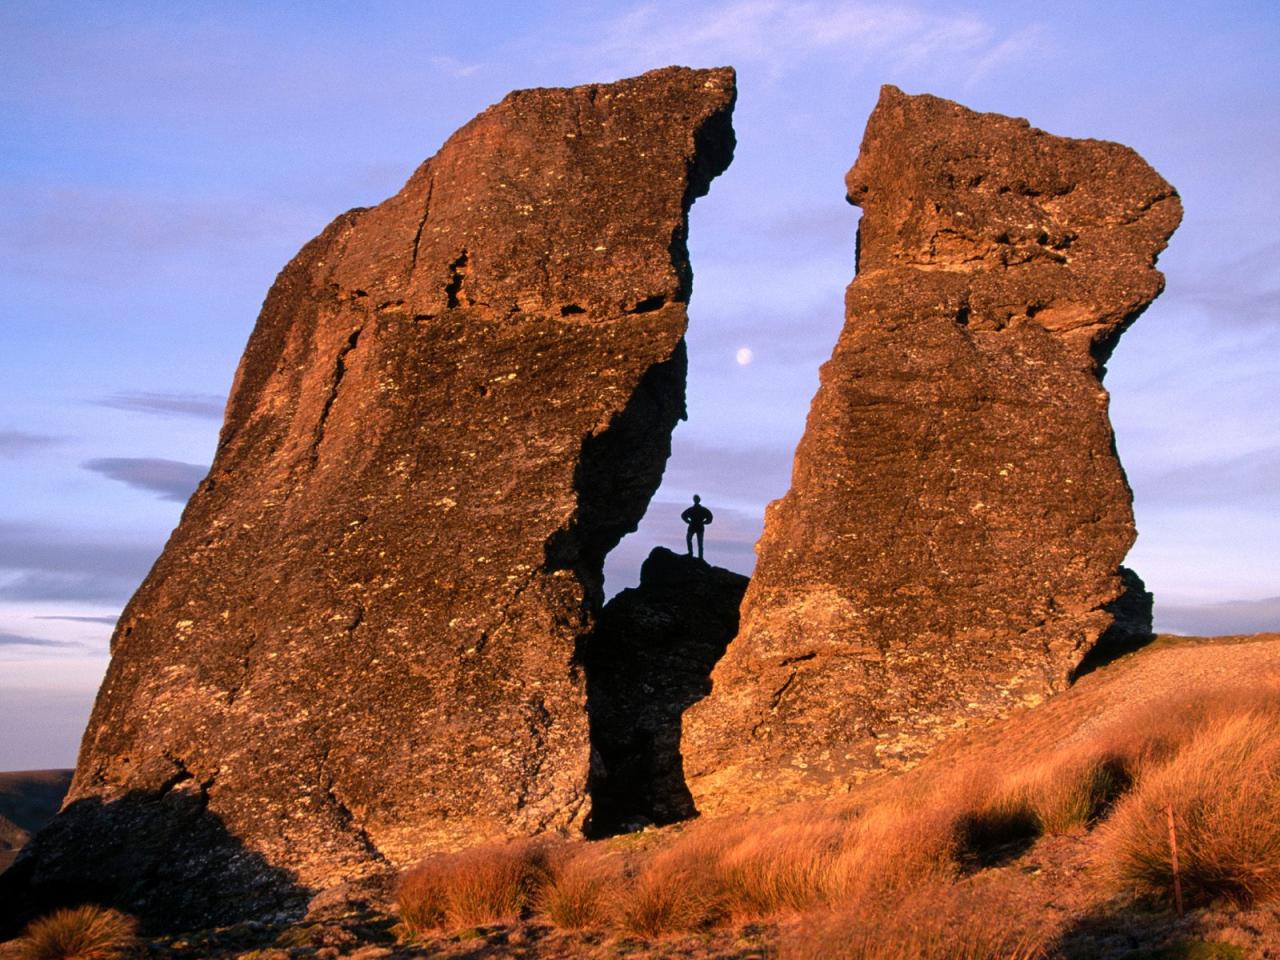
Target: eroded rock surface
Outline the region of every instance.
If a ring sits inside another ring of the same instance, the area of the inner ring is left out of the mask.
[[[702,812],[763,805],[799,795],[837,791],[877,766],[909,764],[955,728],[1059,691],[1115,618],[1113,605],[1123,593],[1119,566],[1134,539],[1131,495],[1114,449],[1101,368],[1120,334],[1163,288],[1154,261],[1181,218],[1179,196],[1136,152],[1119,144],[1051,136],[1018,119],[975,113],[948,101],[885,88],[867,127],[858,161],[847,177],[848,198],[862,208],[856,277],[846,293],[846,325],[821,379],[796,456],[789,494],[770,506],[738,637],[713,673],[713,692],[685,716],[685,767]]]
[[[237,373],[215,461],[157,564],[120,619],[111,664],[86,733],[68,807],[26,870],[43,887],[155,868],[151,847],[131,859],[112,832],[206,820],[253,876],[177,920],[167,918],[164,885],[151,884],[130,907],[165,923],[205,923],[261,908],[276,872],[292,878],[279,902],[292,910],[300,895],[444,848],[580,824],[585,815],[589,752],[585,683],[573,655],[599,609],[602,557],[642,516],[669,454],[669,433],[684,411],[686,305],[692,284],[685,244],[688,208],[732,159],[733,71],[669,68],[613,84],[516,91],[460,129],[391,199],[340,216],[284,269],[272,287]],[[233,876],[221,854],[186,872]]]
[[[594,749],[589,834],[606,835],[653,823],[665,824],[691,817],[696,811],[685,783],[680,747],[682,714],[710,691],[710,673],[737,632],[739,607],[749,578],[659,546],[643,563],[639,586],[621,591],[604,606],[595,634],[584,647],[583,661],[588,681],[588,704]]]

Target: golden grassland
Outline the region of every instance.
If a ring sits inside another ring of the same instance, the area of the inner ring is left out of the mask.
[[[1107,722],[1061,744],[1044,744],[1035,761],[1006,767],[973,760],[917,769],[848,800],[791,807],[772,814],[697,822],[667,841],[642,850],[622,839],[588,844],[527,841],[430,858],[404,874],[398,900],[407,937],[538,915],[561,928],[609,927],[648,938],[756,921],[785,921],[782,957],[1030,958],[1049,954],[1059,931],[1041,917],[1001,902],[1007,892],[981,882],[986,869],[1054,835],[1091,837],[1090,881],[1097,896],[1157,908],[1173,900],[1169,818],[1172,813],[1183,897],[1189,907],[1225,902],[1244,907],[1280,899],[1280,681],[1261,679],[1226,690],[1178,693]]]
[[[685,826],[595,841],[531,839],[432,856],[402,873],[397,893],[400,939],[409,952],[419,943],[429,953],[451,933],[525,921],[620,941],[727,935],[756,923],[777,931],[776,953],[783,960],[987,960],[1019,960],[1082,955],[1063,946],[1070,926],[1100,907],[1173,920],[1174,886],[1169,826],[1177,843],[1181,894],[1188,910],[1263,909],[1280,919],[1280,676],[1270,659],[1230,661],[1225,648],[1200,648],[1179,659],[1166,651],[1137,670],[1117,669],[1007,723],[963,736],[911,771],[870,781],[845,797],[757,814],[695,821]],[[114,911],[85,906],[40,919],[5,953],[26,960],[115,960],[133,949],[135,924]],[[1060,873],[1031,878],[1062,849],[1070,852]],[[1194,662],[1209,672],[1192,676],[1187,667]],[[1241,670],[1246,663],[1271,664],[1267,669]]]

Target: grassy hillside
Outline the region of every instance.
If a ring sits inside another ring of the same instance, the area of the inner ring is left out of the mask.
[[[42,826],[56,813],[69,786],[72,770],[41,770],[36,771],[0,772],[0,871],[6,869],[30,836]]]
[[[326,897],[306,923],[250,926],[149,941],[152,956],[290,958],[551,957],[827,960],[1033,960],[1176,960],[1280,957],[1280,634],[1241,638],[1168,638],[1084,677],[1068,693],[990,725],[960,733],[914,770],[875,777],[830,800],[757,815],[711,819],[599,841],[542,840],[476,848],[426,859],[391,884]],[[1170,833],[1179,853],[1176,888]]]

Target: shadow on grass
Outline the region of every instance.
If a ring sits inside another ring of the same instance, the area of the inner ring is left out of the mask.
[[[310,894],[289,872],[273,866],[228,832],[219,816],[207,809],[207,794],[190,780],[161,791],[134,791],[111,803],[90,797],[70,804],[27,846],[12,867],[0,875],[0,940],[17,934],[29,920],[55,909],[90,902],[120,910],[139,918],[144,934],[192,930],[272,917],[283,919],[302,917]]]

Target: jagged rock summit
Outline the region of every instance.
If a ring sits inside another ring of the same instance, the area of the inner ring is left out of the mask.
[[[573,659],[599,608],[604,554],[640,520],[665,466],[671,430],[684,413],[686,307],[692,279],[685,246],[688,210],[732,157],[733,70],[669,68],[612,84],[516,91],[463,127],[390,200],[340,216],[283,270],[270,291],[236,376],[214,464],[154,568],[119,620],[110,666],[84,740],[68,805],[21,866],[27,891],[97,888],[157,925],[191,926],[258,913],[271,901],[292,910],[313,891],[442,849],[582,823],[590,753],[584,677]]]
[[[856,277],[846,292],[846,325],[822,376],[795,459],[791,490],[768,510],[755,573],[743,604],[741,632],[713,673],[713,691],[685,716],[684,763],[699,810],[726,811],[837,791],[875,767],[911,763],[955,727],[1033,702],[1062,687],[1128,604],[1122,600],[1121,562],[1134,539],[1131,495],[1114,449],[1101,368],[1120,334],[1163,288],[1154,261],[1182,217],[1177,193],[1132,150],[1119,144],[1052,136],[1019,119],[976,113],[949,101],[884,88],[847,181],[848,200],[861,207]]]

